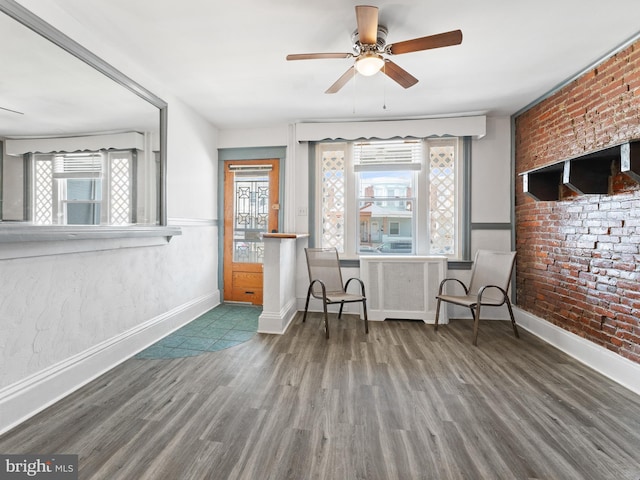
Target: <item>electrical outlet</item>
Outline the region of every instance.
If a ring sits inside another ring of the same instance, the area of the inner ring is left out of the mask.
[[[307,207],[298,207],[297,211],[297,215],[300,216],[307,216],[308,214],[308,212]]]

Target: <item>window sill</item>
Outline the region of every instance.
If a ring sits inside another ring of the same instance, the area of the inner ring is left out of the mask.
[[[470,260],[462,260],[448,259],[447,264],[447,270],[471,270],[473,262]],[[340,257],[340,266],[344,268],[359,268],[360,264],[360,256],[353,257],[349,256]],[[397,257],[398,255],[389,254],[388,257],[391,258]],[[411,254],[410,254],[406,256],[416,256]]]
[[[5,259],[32,257],[137,247],[163,245],[169,243],[172,237],[183,234],[179,226],[123,226],[119,227],[105,226],[39,226],[1,222],[0,227],[0,260]]]

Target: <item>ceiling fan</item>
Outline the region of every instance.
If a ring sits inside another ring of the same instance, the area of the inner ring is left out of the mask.
[[[419,80],[383,55],[395,55],[461,44],[462,40],[462,31],[458,30],[417,38],[387,45],[386,43],[387,29],[378,23],[378,7],[362,5],[355,7],[356,11],[357,30],[352,34],[353,53],[319,53],[293,54],[287,55],[286,60],[294,60],[346,58],[355,57],[355,62],[325,93],[331,94],[337,92],[357,73],[366,76],[370,76],[382,70],[386,75],[406,89],[416,84]]]

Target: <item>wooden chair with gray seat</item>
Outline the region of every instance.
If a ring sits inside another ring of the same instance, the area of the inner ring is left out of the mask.
[[[445,278],[440,284],[437,299],[437,307],[435,323],[435,331],[438,327],[441,302],[446,302],[470,308],[474,320],[473,329],[473,345],[477,346],[481,306],[487,306],[498,307],[506,304],[507,306],[515,336],[519,339],[519,335],[508,294],[509,286],[515,262],[516,252],[505,252],[485,250],[477,250],[475,257],[469,287],[460,280],[455,278]],[[444,293],[446,285],[450,282],[455,282],[464,288],[464,295],[454,295]]]
[[[357,277],[350,278],[344,284],[342,277],[337,249],[333,248],[305,248],[310,283],[307,295],[303,319],[305,323],[311,296],[318,299],[322,300],[323,306],[325,331],[327,340],[329,336],[329,327],[327,306],[333,304],[340,304],[338,318],[342,317],[343,308],[345,303],[361,302],[363,306],[363,312],[365,331],[368,335],[368,321],[364,283]],[[348,293],[347,288],[352,281],[359,284],[360,293]]]

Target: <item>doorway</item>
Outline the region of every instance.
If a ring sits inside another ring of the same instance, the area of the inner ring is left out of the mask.
[[[269,232],[277,232],[279,227],[278,222],[280,205],[279,200],[279,160],[274,158],[255,160],[233,160],[224,162],[224,214],[223,263],[224,301],[246,302],[261,306],[263,302],[263,266],[264,244],[261,234]]]

